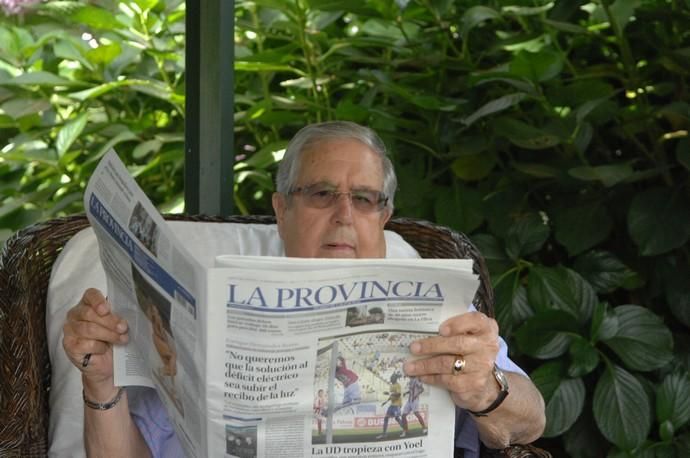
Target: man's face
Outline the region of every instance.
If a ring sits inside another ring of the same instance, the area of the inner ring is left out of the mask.
[[[362,212],[354,208],[349,195],[340,195],[332,206],[325,208],[313,208],[305,205],[304,198],[299,192],[287,198],[276,192],[273,196],[273,206],[276,214],[279,233],[284,243],[286,255],[292,257],[333,258],[385,258],[385,242],[383,229],[391,214],[389,208],[369,213]],[[298,188],[319,184],[340,192],[367,190],[383,191],[383,173],[380,158],[369,147],[355,140],[343,139],[332,139],[316,143],[303,153],[298,178],[295,183]]]

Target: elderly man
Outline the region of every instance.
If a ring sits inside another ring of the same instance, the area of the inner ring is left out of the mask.
[[[372,130],[349,122],[332,122],[305,126],[291,141],[279,168],[273,204],[286,256],[322,258],[382,258],[386,253],[383,227],[392,215],[394,193],[397,185],[392,165],[386,156],[384,144]],[[475,311],[451,318],[440,326],[439,335],[414,342],[410,347],[411,354],[421,358],[406,362],[404,369],[407,375],[448,390],[456,407],[456,447],[464,452],[465,457],[478,456],[479,440],[491,448],[503,448],[512,443],[528,443],[538,438],[543,431],[545,420],[543,399],[535,387],[519,368],[508,359],[505,344],[499,337],[497,321]],[[64,328],[63,346],[72,363],[81,370],[85,404],[85,447],[91,456],[182,456],[182,450],[155,391],[148,389],[121,390],[113,384],[112,346],[128,342],[127,323],[111,311],[111,306],[98,290],[85,291],[81,301],[69,311]]]

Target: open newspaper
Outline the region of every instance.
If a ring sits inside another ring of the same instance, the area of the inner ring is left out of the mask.
[[[414,340],[436,334],[441,321],[467,311],[479,283],[468,260],[373,259],[359,260],[290,259],[277,257],[219,256],[213,265],[188,252],[128,173],[113,150],[103,158],[89,182],[84,205],[99,242],[102,261],[107,274],[109,299],[130,325],[130,343],[113,351],[116,385],[143,385],[156,388],[187,456],[273,457],[436,457],[453,455],[454,406],[447,392],[406,376],[401,367],[410,356],[408,346]]]

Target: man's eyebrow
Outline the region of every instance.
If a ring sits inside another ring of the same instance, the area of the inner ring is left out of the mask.
[[[376,188],[368,186],[359,186],[351,188],[351,191],[366,191],[381,192]]]
[[[308,187],[320,186],[335,190],[337,190],[338,186],[332,182],[324,180],[313,182],[301,187],[305,188]],[[348,191],[369,191],[380,192],[379,190],[373,187],[365,185],[360,186],[356,186],[349,189]]]

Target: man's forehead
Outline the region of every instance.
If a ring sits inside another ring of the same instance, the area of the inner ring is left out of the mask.
[[[299,175],[300,181],[304,184],[325,183],[334,185],[346,178],[364,181],[357,184],[363,187],[379,186],[383,178],[381,159],[369,146],[355,139],[324,139],[310,145],[303,153],[301,157]]]

